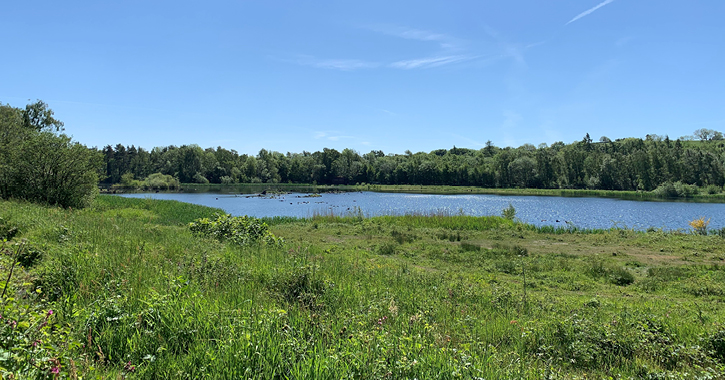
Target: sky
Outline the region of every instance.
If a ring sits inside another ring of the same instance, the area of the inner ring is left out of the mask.
[[[377,150],[395,154],[458,147],[481,149],[488,140],[500,147],[582,140],[587,132],[596,142],[602,135],[612,139],[657,134],[678,138],[701,128],[725,131],[725,0],[619,0],[331,1],[286,0],[264,1],[53,1],[25,0],[7,2],[2,6],[0,69],[0,103],[21,107],[38,99],[46,101],[74,139],[89,146],[132,145],[149,149],[158,146],[197,144],[203,148],[220,146],[253,155],[262,148],[283,153],[351,148],[361,153]]]

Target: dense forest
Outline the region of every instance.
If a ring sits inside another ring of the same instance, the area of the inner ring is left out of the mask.
[[[725,140],[722,133],[711,129],[697,129],[693,135],[673,140],[667,136],[647,135],[645,139],[638,138],[610,139],[603,136],[595,143],[588,134],[581,140],[568,144],[562,142],[501,148],[489,142],[481,149],[451,148],[418,153],[388,154],[378,150],[363,154],[350,149],[338,150],[325,148],[321,151],[284,154],[263,149],[256,155],[243,154],[220,147],[203,149],[197,145],[157,147],[149,150],[133,146],[109,145],[101,149],[86,147],[63,134],[64,126],[43,101],[36,101],[23,109],[0,104],[0,197],[25,199],[79,208],[89,202],[98,183],[151,188],[173,188],[182,183],[269,183],[455,185],[506,188],[627,190],[659,191],[664,196],[687,196],[694,185],[713,193],[721,192],[725,183]]]
[[[183,183],[266,183],[367,184],[461,185],[497,188],[548,188],[626,190],[653,190],[663,184],[684,184],[722,187],[725,181],[725,142],[721,132],[700,128],[693,136],[672,140],[668,136],[648,135],[645,139],[629,138],[613,140],[603,136],[595,143],[588,134],[582,140],[569,144],[557,142],[550,146],[525,144],[517,148],[494,146],[490,141],[480,150],[461,148],[441,149],[426,153],[386,154],[379,150],[363,154],[350,149],[340,151],[326,148],[322,151],[284,154],[263,149],[255,156],[242,154],[221,147],[203,149],[196,145],[157,147],[150,151],[132,146],[106,146],[102,150],[106,165],[104,184],[129,183],[135,179],[143,179],[155,173],[173,176]]]

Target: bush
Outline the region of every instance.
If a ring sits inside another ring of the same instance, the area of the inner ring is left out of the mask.
[[[257,218],[247,216],[233,217],[229,214],[216,214],[215,219],[203,218],[197,220],[189,224],[190,230],[196,234],[212,237],[220,241],[224,241],[228,240],[239,245],[244,245],[255,242],[261,242],[267,244],[277,244],[283,241],[281,238],[277,238],[269,229],[268,225]]]
[[[723,189],[722,187],[712,184],[710,184],[703,189],[705,194],[707,194],[711,195],[720,193]]]
[[[725,330],[719,330],[719,331],[709,336],[706,341],[705,347],[710,355],[715,358],[724,363],[725,363]]]
[[[82,208],[89,205],[97,192],[98,177],[103,165],[103,157],[99,152],[73,141],[66,134],[56,134],[62,130],[62,123],[52,118],[52,111],[41,101],[29,106],[23,111],[7,106],[1,106],[4,111],[12,110],[23,118],[0,118],[0,197],[24,199],[33,202],[66,207]]]
[[[506,208],[502,210],[502,217],[508,220],[513,220],[516,216],[516,210],[512,204],[508,204],[510,205]]]
[[[668,181],[658,186],[653,192],[655,194],[660,197],[669,198],[674,198],[679,196],[675,188],[673,183]]]
[[[706,235],[708,234],[707,230],[710,222],[710,219],[705,220],[705,216],[693,220],[688,223],[693,229],[693,232],[700,235]]]
[[[170,175],[165,175],[161,173],[154,173],[149,176],[145,179],[143,183],[143,187],[148,190],[174,190],[180,188],[180,184],[179,180],[174,177]]]
[[[10,240],[20,232],[18,228],[7,220],[0,217],[0,241],[5,240]]]
[[[656,195],[660,197],[670,198],[674,198],[678,197],[683,198],[689,198],[693,196],[698,193],[697,186],[693,185],[686,184],[680,181],[674,183],[667,181],[658,186],[653,192]]]
[[[624,268],[614,268],[609,271],[609,282],[615,285],[622,286],[626,286],[632,284],[635,280],[634,276],[631,272]]]
[[[698,191],[696,186],[683,183],[680,181],[676,182],[675,182],[674,186],[677,193],[679,197],[687,198],[691,197],[696,194],[697,194]]]
[[[209,183],[209,180],[200,173],[196,173],[193,177],[193,182],[196,183],[205,184]]]
[[[284,300],[292,305],[296,303],[305,307],[315,309],[324,307],[321,297],[335,284],[322,279],[317,275],[313,267],[307,265],[287,271],[278,272],[272,279],[269,287]]]

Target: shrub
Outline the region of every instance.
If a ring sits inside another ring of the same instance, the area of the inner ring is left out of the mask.
[[[270,288],[283,299],[287,302],[292,304],[296,303],[309,308],[323,308],[324,304],[321,299],[328,289],[335,285],[331,282],[321,279],[315,272],[313,267],[306,265],[292,270],[279,272],[271,279]]]
[[[149,176],[145,179],[143,183],[143,187],[148,190],[172,190],[180,188],[180,184],[178,179],[170,175],[165,175],[161,173],[154,173]]]
[[[693,195],[697,194],[698,191],[696,186],[687,184],[680,181],[674,183],[674,186],[677,193],[679,197],[688,198],[693,196]]]
[[[707,235],[707,229],[709,225],[710,221],[710,219],[705,220],[705,217],[701,217],[693,220],[688,223],[693,229],[695,234],[703,235]]]
[[[661,197],[672,198],[679,197],[684,198],[688,198],[694,196],[698,191],[697,187],[693,185],[686,184],[680,181],[674,183],[667,181],[658,186],[653,192],[656,195]]]
[[[7,220],[0,217],[0,241],[5,240],[10,240],[19,233],[19,228],[13,225]]]
[[[216,214],[215,219],[203,218],[199,219],[189,224],[190,230],[196,234],[212,237],[220,241],[228,240],[239,245],[244,245],[255,242],[261,242],[267,244],[277,244],[283,241],[281,238],[277,238],[269,229],[268,225],[257,218],[247,216],[233,217],[229,214]]]
[[[512,204],[510,203],[508,207],[502,210],[502,217],[503,217],[508,220],[513,220],[516,216],[516,210]]]
[[[391,255],[395,254],[396,250],[396,248],[394,244],[389,243],[385,243],[377,247],[377,253],[381,255]]]
[[[720,193],[723,189],[722,187],[712,184],[710,184],[704,188],[704,193],[711,195]]]
[[[719,330],[719,331],[709,336],[706,341],[705,346],[711,356],[715,358],[724,363],[725,363],[725,330]]]
[[[610,283],[620,286],[626,286],[632,284],[635,280],[634,276],[631,272],[624,268],[615,268],[610,270],[608,275]]]
[[[678,196],[677,190],[675,188],[673,183],[668,181],[668,182],[663,183],[656,188],[653,193],[660,197],[670,198],[674,198]]]
[[[24,111],[7,106],[0,107],[22,117],[0,118],[0,198],[15,198],[64,207],[82,208],[89,205],[97,192],[98,177],[103,165],[103,158],[100,152],[73,141],[70,137],[61,133],[63,124],[52,117],[53,113],[44,102],[39,101],[34,104],[28,105]]]
[[[196,183],[205,184],[209,183],[209,180],[200,173],[196,173],[193,177],[193,182]]]

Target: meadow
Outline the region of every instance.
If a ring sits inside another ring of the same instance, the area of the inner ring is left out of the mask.
[[[91,207],[77,211],[12,201],[0,201],[1,273],[0,372],[4,378],[116,378],[408,379],[716,379],[725,378],[725,239],[721,234],[684,227],[680,231],[586,230],[530,226],[517,222],[510,211],[503,216],[476,217],[441,214],[365,217],[358,213],[268,219],[238,224],[278,238],[253,241],[237,238],[229,224],[214,221],[221,210],[171,201],[98,196]]]

